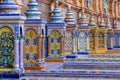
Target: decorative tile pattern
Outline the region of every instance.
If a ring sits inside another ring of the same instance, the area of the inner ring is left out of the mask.
[[[26,66],[35,66],[36,65],[37,55],[37,43],[36,45],[37,41],[37,33],[32,29],[30,29],[26,31],[25,38],[26,45],[25,46],[25,52],[26,56],[25,54],[26,58],[25,56],[26,62]]]
[[[66,54],[71,55],[73,52],[73,37],[72,39],[73,35],[72,32],[68,31],[67,32],[66,36],[67,34],[66,39],[66,44],[65,42],[66,48]]]
[[[98,43],[99,41],[98,45],[99,43],[98,47],[100,48],[104,48],[105,47],[104,40],[104,35],[105,37],[104,33],[100,32],[98,35],[98,41],[99,39]]]
[[[78,47],[79,51],[84,52],[82,51],[86,51],[86,32],[81,30],[79,33],[78,44],[79,42]]]
[[[61,43],[60,35],[59,31],[52,31],[51,34],[51,38],[50,36],[51,42],[50,41],[51,46],[50,44],[51,48],[51,56],[52,58],[56,58],[60,57],[61,47],[60,41]]]
[[[14,56],[14,51],[13,53],[14,47],[14,40],[12,30],[8,27],[2,27],[0,30],[0,67],[3,68],[10,68],[8,67],[12,68],[13,66],[14,58],[13,54]]]

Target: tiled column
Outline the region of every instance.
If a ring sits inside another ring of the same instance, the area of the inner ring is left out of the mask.
[[[51,46],[50,48],[51,44],[51,39],[49,35],[48,38],[48,48],[49,46],[48,51],[48,56],[51,56]]]
[[[45,50],[44,44],[45,46],[43,39],[43,35],[41,33],[38,39],[38,54],[37,52],[38,56],[38,65],[41,65],[42,63],[42,61],[44,61],[45,54],[44,56],[45,53],[45,51],[44,48]]]
[[[64,54],[64,39],[62,34],[61,37],[61,45],[60,43],[61,47],[61,56],[65,55]]]
[[[113,47],[114,39],[112,34],[110,37],[110,47],[112,50]]]
[[[105,32],[104,37],[104,47],[107,48],[107,41],[106,43],[107,38],[107,34]]]
[[[119,49],[120,47],[120,32],[119,34]]]
[[[98,50],[98,44],[99,46],[98,38],[99,40],[98,36],[98,33],[95,33],[95,50]]]
[[[42,61],[46,60],[45,59],[45,37],[46,36],[42,35],[42,44],[41,42],[42,46],[41,49],[42,47]]]
[[[61,35],[61,57],[64,57],[66,55],[65,48],[65,35],[63,35],[65,34]]]
[[[90,51],[90,38],[88,34],[87,38],[87,42],[86,40],[87,44],[86,43],[87,48],[86,46],[87,51]]]
[[[38,46],[37,55],[37,62],[39,63],[41,60],[41,39],[39,35],[37,42],[37,48]]]
[[[76,47],[75,42],[76,40],[74,36],[73,37],[73,53],[77,52],[76,51]]]
[[[20,71],[20,67],[19,62],[20,64],[19,57],[20,59],[19,54],[19,38],[18,37],[14,37],[14,70],[12,71],[19,72]]]
[[[22,38],[24,37],[20,38],[20,56],[19,54],[20,58],[20,66],[21,72],[24,72],[23,60],[24,48],[23,50],[24,46],[24,38]]]

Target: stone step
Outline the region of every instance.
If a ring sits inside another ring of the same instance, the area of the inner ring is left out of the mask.
[[[120,67],[115,68],[117,67],[100,67],[88,66],[90,67],[86,66],[78,66],[80,67],[76,66],[69,66],[71,67],[66,66],[62,68],[65,69],[70,69],[75,70],[73,69],[84,70],[120,70]]]
[[[67,59],[67,61],[74,61],[77,62],[75,61],[84,62],[92,62],[90,63],[97,62],[116,62],[114,63],[119,62],[120,62],[120,55],[116,54],[91,54],[86,57],[82,58],[71,59]]]
[[[114,58],[112,59],[117,58],[119,59],[120,58],[120,54],[91,54],[88,56],[88,60],[90,58],[103,58],[101,59],[105,58],[109,58],[107,59]]]
[[[55,77],[57,76],[53,77],[45,77],[47,76],[43,77],[39,77],[41,76],[36,77],[32,76],[27,76],[27,78],[26,76],[27,80],[119,80],[120,78],[108,78],[104,77],[106,78],[102,77]]]
[[[79,61],[86,62],[84,61],[91,62],[120,62],[120,59],[99,59],[101,58],[97,59],[98,58],[94,59],[80,59],[76,60]]]
[[[57,63],[47,62],[46,65],[45,69],[47,70],[56,68],[60,66],[60,67],[64,64],[62,63]]]
[[[25,73],[25,76],[34,76],[38,77],[36,76],[47,77],[45,76],[50,77],[56,77],[54,76],[61,77],[90,77],[88,78],[93,77],[97,77],[104,78],[102,77],[116,78],[120,78],[120,71],[118,70],[85,70],[71,69],[52,69],[50,70],[49,70],[45,72],[44,73],[39,71],[37,72]]]
[[[77,61],[79,62],[73,62],[75,61],[71,62],[73,61],[69,62],[64,62],[63,67],[65,69],[78,69],[82,70],[80,69],[85,70],[90,70],[88,69],[97,70],[120,70],[120,62],[81,62]]]

